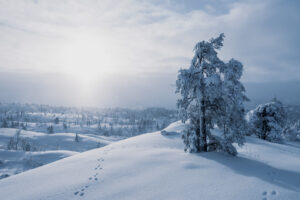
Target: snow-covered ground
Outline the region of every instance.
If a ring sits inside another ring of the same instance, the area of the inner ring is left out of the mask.
[[[10,128],[0,128],[0,179],[9,176],[20,173],[27,170],[70,156],[85,151],[96,148],[102,147],[113,142],[119,140],[123,138],[117,137],[109,137],[93,135],[83,135],[79,134],[79,142],[75,142],[75,133],[61,133],[49,134],[38,132],[21,130],[20,134],[20,138],[24,139],[31,144],[31,146],[36,148],[36,151],[33,152],[29,151],[27,152],[23,151],[7,150],[7,145],[11,137],[15,135],[18,130]]]
[[[104,147],[77,154],[69,157],[8,178],[0,180],[0,199],[19,200],[33,200],[37,199],[44,200],[63,200],[76,199],[97,200],[101,199],[114,200],[138,199],[147,200],[160,199],[211,200],[219,199],[226,200],[238,199],[248,200],[252,199],[271,200],[300,200],[300,148],[296,145],[270,143],[248,136],[246,146],[237,149],[239,153],[237,157],[232,157],[219,153],[210,153],[190,154],[184,152],[180,132],[182,125],[177,122],[168,127],[164,133],[156,132],[138,136],[110,144]]]

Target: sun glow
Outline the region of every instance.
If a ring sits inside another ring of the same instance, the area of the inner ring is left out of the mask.
[[[62,60],[62,67],[64,72],[72,76],[77,79],[83,84],[89,86],[97,80],[101,78],[104,74],[108,72],[112,72],[111,62],[112,58],[112,52],[110,47],[109,49],[109,40],[100,36],[96,36],[92,34],[77,34],[67,39],[66,43],[63,47],[61,52]]]

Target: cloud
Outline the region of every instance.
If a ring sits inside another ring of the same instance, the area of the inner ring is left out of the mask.
[[[226,35],[224,48],[220,51],[220,55],[225,61],[233,57],[244,63],[245,70],[243,80],[248,81],[262,82],[275,80],[286,81],[300,79],[298,36],[300,32],[299,11],[299,2],[272,0],[265,1],[251,0],[245,1],[223,0],[210,1],[206,0],[185,2],[177,0],[153,1],[143,1],[127,0],[123,1],[99,0],[54,0],[50,1],[40,0],[29,1],[9,0],[1,0],[0,5],[0,71],[43,73],[53,73],[69,75],[75,74],[88,76],[96,74],[103,77],[107,73],[109,77],[120,76],[127,76],[126,80],[137,79],[141,81],[142,85],[151,87],[150,81],[143,81],[140,77],[148,73],[150,77],[155,77],[161,73],[164,77],[159,83],[165,88],[175,81],[177,70],[181,67],[188,67],[193,53],[193,46],[200,40],[206,40],[217,35],[223,31]],[[115,83],[113,78],[105,83],[108,85]],[[132,88],[127,88],[128,92],[136,87],[132,83]],[[76,51],[71,50],[82,44]],[[93,84],[105,84],[97,81]]]

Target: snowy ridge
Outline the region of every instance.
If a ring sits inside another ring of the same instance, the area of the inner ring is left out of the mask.
[[[32,200],[39,199],[44,200],[57,199],[61,200],[74,199],[96,200],[103,199],[111,200],[130,199],[168,199],[172,200],[181,199],[230,200],[234,199],[295,200],[300,199],[300,150],[299,146],[284,144],[274,144],[251,137],[247,138],[247,142],[244,147],[238,149],[238,157],[232,157],[217,153],[210,153],[190,154],[183,151],[184,147],[180,132],[184,126],[177,121],[164,130],[171,134],[163,135],[159,132],[149,133],[113,143],[104,147],[75,155],[11,177],[0,180],[0,189],[1,199],[10,200]]]

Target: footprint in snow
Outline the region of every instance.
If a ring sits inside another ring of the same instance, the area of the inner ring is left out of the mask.
[[[102,167],[98,166],[97,167],[93,169],[98,170],[104,169]]]
[[[266,196],[268,195],[268,192],[267,191],[263,191],[262,194],[263,197],[262,200],[268,200],[268,198]],[[274,196],[278,194],[277,191],[273,190],[272,189],[271,193],[269,193],[271,196]]]
[[[86,186],[79,191],[77,191],[73,194],[76,195],[80,194],[78,195],[82,196],[84,195],[85,188],[86,188],[90,187],[86,185]],[[87,179],[91,180],[98,181],[98,177],[97,179],[98,173],[97,173],[92,176],[94,177],[90,177]],[[100,170],[103,169],[99,163],[96,168],[94,168],[95,170],[100,169]],[[96,160],[100,161],[98,162],[103,162],[104,160],[102,157]]]
[[[100,167],[100,165],[97,165],[95,168],[95,170],[99,169]]]
[[[277,193],[274,189],[271,193],[271,195],[277,195]]]

